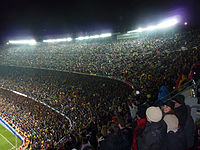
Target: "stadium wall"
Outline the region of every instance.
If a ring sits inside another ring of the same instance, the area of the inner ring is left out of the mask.
[[[0,124],[1,124],[5,127],[11,132],[15,135],[24,143],[24,138],[21,137],[9,124],[0,117]]]

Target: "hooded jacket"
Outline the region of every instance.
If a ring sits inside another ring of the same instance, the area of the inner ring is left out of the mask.
[[[151,123],[147,122],[146,127],[143,132],[141,136],[137,138],[138,144],[138,150],[167,150],[167,127],[166,123],[162,120],[158,122],[153,122]]]
[[[186,138],[184,132],[184,130],[183,129],[179,129],[177,132],[169,131],[167,134],[167,150],[186,150],[187,148]]]

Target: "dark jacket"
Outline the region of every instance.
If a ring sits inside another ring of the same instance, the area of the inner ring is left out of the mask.
[[[129,128],[125,127],[124,129],[120,130],[119,135],[123,140],[127,141],[130,148],[131,150],[132,141],[133,137],[132,134],[132,130]]]
[[[175,109],[175,113],[179,121],[179,123],[180,127],[184,127],[186,122],[187,116],[187,109],[186,105],[181,105],[180,107],[176,108]]]
[[[171,131],[167,133],[167,150],[185,150],[187,149],[186,138],[183,130],[181,129],[180,129],[176,132]]]
[[[186,138],[187,143],[187,147],[190,148],[194,145],[195,128],[195,124],[193,119],[191,115],[191,110],[189,106],[187,106],[187,115],[188,113],[186,120],[185,127],[184,125],[184,130]]]
[[[100,149],[101,150],[130,150],[129,147],[129,143],[120,136],[118,135],[108,135],[104,141],[103,141],[101,146]]]
[[[179,120],[180,127],[184,130],[186,138],[187,147],[189,148],[193,146],[194,142],[195,126],[194,121],[191,115],[191,111],[189,106],[183,105],[181,105],[181,106],[175,109],[175,114],[176,112],[177,117]]]
[[[162,120],[160,122],[154,123],[155,122],[151,123],[147,122],[146,127],[143,132],[142,136],[137,138],[138,146],[138,150],[166,150],[167,148],[167,127],[166,123]]]

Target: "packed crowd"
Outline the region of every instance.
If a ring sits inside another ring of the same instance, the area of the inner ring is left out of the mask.
[[[199,58],[198,32],[189,32],[147,37],[136,40],[113,40],[83,43],[38,45],[34,47],[12,46],[6,48],[0,51],[0,71],[0,85],[5,88],[12,89],[30,96],[45,103],[58,110],[67,116],[72,120],[72,124],[69,124],[66,119],[59,119],[59,117],[55,117],[54,123],[52,123],[53,115],[48,118],[45,108],[39,109],[42,114],[37,114],[37,110],[35,116],[45,116],[42,124],[35,132],[42,130],[45,125],[46,129],[48,125],[57,130],[60,135],[59,138],[69,131],[69,126],[74,127],[70,134],[65,134],[67,139],[61,149],[70,149],[74,148],[79,149],[93,149],[91,148],[105,150],[110,148],[109,145],[116,146],[120,149],[127,149],[131,147],[134,149],[145,150],[145,146],[139,142],[153,144],[152,150],[160,149],[161,144],[166,147],[168,143],[162,144],[164,138],[166,141],[168,122],[164,119],[167,124],[167,127],[163,120],[163,115],[156,116],[156,121],[154,120],[155,110],[160,114],[162,108],[164,112],[168,103],[159,108],[147,108],[157,100],[160,92],[160,87],[166,86],[170,93],[176,83],[177,77],[184,74],[187,78],[191,67]],[[36,108],[30,108],[32,102],[27,100],[22,100],[12,101],[8,98],[2,98],[2,102],[21,110],[31,114]],[[184,100],[174,100],[184,108],[184,114],[182,119],[175,110],[179,123],[174,131],[183,131],[184,125],[181,124],[189,114],[184,104]],[[36,147],[43,143],[44,148],[50,147],[46,139],[52,138],[56,132],[52,132],[49,136],[47,131],[45,137],[41,135],[42,131],[37,133],[40,137],[35,141],[30,137]],[[144,121],[141,123],[144,130],[138,137],[138,133],[134,133],[140,121],[132,121],[135,119],[145,119],[149,109],[154,109],[147,118],[148,122],[145,129]],[[19,66],[65,70],[72,72],[82,72],[92,74],[92,76],[56,71],[41,69],[14,67]],[[150,128],[155,128],[156,132],[155,135],[159,134],[160,138],[156,141],[157,147],[152,143],[148,143],[147,139],[154,138],[148,133]],[[120,79],[131,85],[131,87],[117,80],[95,76],[95,74],[113,77]],[[7,113],[13,113],[13,111],[5,106],[1,105],[5,114],[1,113],[5,118]],[[147,106],[143,108],[138,107],[138,112],[134,104],[140,105],[148,100]],[[178,108],[178,104],[169,104],[172,109]],[[29,120],[37,122],[33,117],[27,114]],[[22,129],[23,132],[28,132],[29,127],[25,122],[27,129]],[[189,145],[182,145],[185,149],[193,146]],[[30,105],[25,110],[24,105]],[[64,120],[65,127],[61,126]],[[26,120],[20,119],[20,120],[24,123]],[[156,129],[162,127],[162,131]],[[104,142],[99,142],[105,138]],[[13,100],[18,99],[15,96]],[[8,121],[14,119],[8,118]],[[58,138],[53,140],[57,142]],[[10,96],[5,93],[6,97]],[[138,145],[134,142],[138,141]],[[123,131],[124,127],[127,130]],[[136,118],[136,111],[138,116]],[[52,114],[53,112],[47,113]],[[34,125],[34,123],[29,124]]]
[[[6,90],[0,89],[0,116],[12,126],[16,130],[21,134],[24,139],[25,137],[25,142],[29,141],[31,146],[36,149],[45,149],[48,147],[53,147],[58,141],[59,143],[60,138],[65,136],[69,130],[69,121],[62,117],[62,116],[43,105],[38,103],[38,102],[31,100],[28,98],[23,97]]]
[[[108,112],[114,109],[118,104],[126,99],[130,95],[132,91],[130,87],[125,84],[122,84],[121,82],[109,79],[79,75],[62,72],[48,71],[47,70],[29,69],[10,67],[1,66],[1,77],[0,84],[5,88],[14,90],[25,94],[46,103],[47,104],[56,109],[67,116],[72,120],[74,124],[74,128],[82,126],[83,127],[87,126],[88,121],[92,120],[97,119],[98,113],[101,114],[102,111],[106,111]]]
[[[77,72],[107,76],[126,81],[132,85],[134,89],[145,92],[145,96],[157,89],[153,89],[149,87],[161,87],[157,81],[165,81],[170,84],[171,82],[176,76],[175,72],[182,72],[176,68],[187,71],[189,70],[188,66],[190,66],[197,60],[195,59],[187,58],[181,59],[182,56],[178,50],[185,49],[191,49],[199,46],[199,32],[191,30],[186,32],[162,34],[160,35],[154,35],[142,37],[138,39],[118,40],[111,39],[96,41],[76,42],[64,44],[61,43],[57,44],[39,44],[35,46],[10,46],[2,48],[0,52],[0,64],[5,65],[22,66],[60,70],[64,70],[72,72]],[[192,52],[188,51],[188,52],[181,54],[187,56]],[[189,64],[186,66],[180,66],[183,64]],[[168,76],[159,75],[164,73]],[[183,62],[177,62],[178,59]],[[173,72],[168,71],[173,69]]]

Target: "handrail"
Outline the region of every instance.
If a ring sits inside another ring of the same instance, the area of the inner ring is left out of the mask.
[[[187,82],[182,85],[177,89],[173,91],[169,94],[161,99],[161,100],[166,97],[169,96],[171,97],[165,100],[166,101],[171,100],[172,99],[178,95],[184,90],[195,86],[195,87],[200,84],[200,78],[196,83],[192,78],[191,80]],[[174,93],[178,91],[179,90],[181,89],[181,91],[180,91],[174,95],[172,97],[172,93]],[[192,82],[192,85],[190,85],[186,87],[184,86],[187,85],[189,83]]]
[[[200,78],[195,84],[194,80],[190,80],[182,85],[177,89],[172,91],[172,92],[167,95],[163,97],[159,100],[156,100],[154,103],[154,105],[160,102],[161,102],[161,100],[167,97],[170,97],[166,99],[165,102],[172,99],[173,98],[179,94],[184,90],[188,88],[194,87],[195,85],[195,87],[200,84]],[[140,106],[148,104],[148,102],[146,101],[143,103],[139,104]],[[188,84],[191,82],[192,85],[189,85]],[[178,93],[178,90],[182,90],[180,91]],[[188,85],[189,86],[185,87],[187,85]]]
[[[172,91],[172,92],[167,95],[161,98],[160,101],[162,101],[164,99],[168,97],[170,97],[170,98],[167,99],[165,100],[166,101],[171,98],[171,96],[175,93],[178,92],[179,94],[183,90],[189,87],[191,82],[192,84],[193,80],[190,80],[182,85],[180,87]],[[185,87],[187,85],[189,84],[189,86],[188,87]],[[181,91],[178,90],[181,90]],[[185,87],[185,88],[184,87]],[[179,91],[179,92],[178,91]],[[175,95],[176,95],[176,94]],[[159,101],[159,100],[158,101]]]

